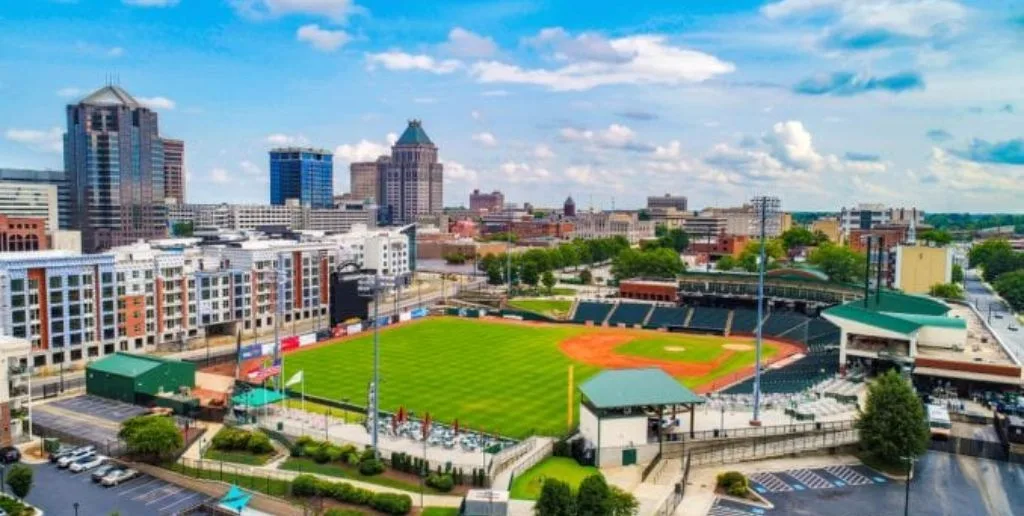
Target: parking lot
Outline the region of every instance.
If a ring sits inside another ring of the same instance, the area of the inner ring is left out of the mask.
[[[26,500],[50,516],[72,516],[76,513],[73,504],[78,502],[78,515],[105,515],[117,512],[123,515],[173,515],[202,503],[213,500],[210,496],[175,485],[147,475],[141,475],[115,487],[104,487],[92,481],[91,472],[73,473],[65,469],[60,469],[54,464],[31,465],[34,471],[34,486]]]
[[[76,397],[33,405],[33,425],[44,435],[53,435],[64,438],[70,438],[95,444],[105,451],[116,444],[121,421],[148,412],[145,408],[92,396],[78,396]]]

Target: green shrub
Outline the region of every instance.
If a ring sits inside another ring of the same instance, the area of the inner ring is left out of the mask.
[[[429,476],[426,481],[427,485],[441,492],[448,492],[452,490],[454,486],[454,480],[451,474],[443,474],[439,475],[435,473]]]
[[[745,497],[748,489],[748,482],[746,478],[742,473],[735,471],[729,471],[719,474],[716,478],[716,483],[717,487],[723,490],[729,495],[739,497]]]
[[[371,457],[371,458],[362,460],[359,464],[359,471],[362,475],[371,476],[382,473],[385,469],[384,464],[379,460]]]
[[[295,445],[300,446],[305,446],[309,444],[314,444],[315,440],[311,437],[307,435],[303,435],[295,441]]]
[[[260,432],[254,432],[256,433],[251,433],[248,439],[248,450],[254,454],[265,454],[273,452],[273,448],[270,439],[267,435]]]
[[[553,455],[560,457],[567,457],[571,456],[571,449],[570,444],[564,440],[560,440],[555,442],[553,449]]]
[[[300,474],[292,480],[292,493],[296,496],[304,497],[317,496],[321,493],[321,481],[316,476],[305,474]]]
[[[410,496],[402,494],[384,493],[375,493],[369,503],[370,507],[376,510],[387,514],[398,515],[403,515],[410,512],[412,505],[412,500]]]
[[[747,485],[740,483],[734,483],[727,487],[726,491],[729,495],[742,498],[746,496],[747,492]]]
[[[324,514],[324,516],[361,516],[365,513],[357,510],[333,508],[328,510]]]

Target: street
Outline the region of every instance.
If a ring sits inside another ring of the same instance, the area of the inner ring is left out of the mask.
[[[1020,324],[1012,310],[992,291],[985,285],[976,269],[965,270],[965,294],[967,301],[975,305],[980,313],[987,320],[999,337],[1014,354],[1019,361],[1024,359],[1024,336],[1019,329],[1015,331],[1009,330],[1010,325],[1020,328]]]

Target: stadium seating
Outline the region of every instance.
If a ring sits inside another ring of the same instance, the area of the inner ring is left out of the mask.
[[[757,325],[757,312],[753,309],[738,308],[733,310],[733,318],[729,333],[754,333]]]
[[[634,325],[638,326],[643,324],[644,320],[651,309],[652,305],[646,304],[621,302],[615,308],[608,320],[609,326],[614,326],[619,324]]]
[[[724,331],[728,317],[729,311],[728,309],[709,307],[694,307],[694,312],[687,326],[689,328],[704,330],[709,330]]]
[[[799,314],[791,313],[776,313],[770,315],[763,325],[762,331],[764,335],[773,336],[782,336],[787,333],[808,321],[807,317]],[[802,340],[806,337],[806,332],[802,330],[796,330],[794,333],[786,336],[790,337],[795,340]]]
[[[591,322],[597,325],[602,324],[615,305],[603,303],[586,302],[580,301],[572,320],[576,323],[581,323]]]
[[[665,328],[674,326],[679,327],[683,326],[689,309],[688,307],[665,307],[659,306],[654,308],[653,312],[645,327],[648,328]]]
[[[802,359],[780,369],[769,369],[763,372],[761,378],[761,393],[794,393],[806,390],[838,372],[838,354],[833,349],[809,354]],[[750,378],[723,391],[727,394],[743,394],[752,392],[754,378]]]

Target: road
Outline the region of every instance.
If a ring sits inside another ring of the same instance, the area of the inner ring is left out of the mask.
[[[976,269],[965,270],[965,295],[969,301],[975,305],[982,316],[987,318],[990,324],[999,337],[1016,356],[1020,360],[1024,361],[1024,335],[1020,329],[1014,331],[1008,330],[1011,325],[1019,328],[1020,323],[1016,320],[1016,316],[1007,304],[1002,301],[981,279],[980,274]]]

